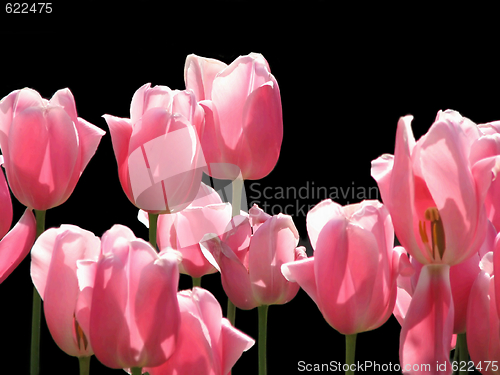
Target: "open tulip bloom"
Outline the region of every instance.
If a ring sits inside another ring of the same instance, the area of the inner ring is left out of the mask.
[[[130,228],[115,223],[100,237],[71,223],[45,231],[45,211],[64,203],[70,196],[106,132],[77,116],[75,101],[69,88],[57,91],[49,101],[29,87],[9,93],[0,102],[0,284],[5,280],[31,251],[31,279],[34,285],[30,375],[39,375],[39,326],[42,303],[47,326],[55,343],[64,352],[79,359],[81,375],[88,375],[91,355],[109,368],[153,375],[229,375],[240,356],[254,345],[255,340],[234,327],[235,309],[258,309],[258,375],[267,374],[267,307],[289,303],[302,288],[314,302],[328,324],[346,337],[346,373],[353,373],[357,333],[378,329],[394,314],[401,325],[399,341],[400,367],[405,374],[449,374],[470,358],[482,374],[500,374],[500,280],[494,276],[500,265],[500,178],[500,121],[478,125],[453,110],[440,111],[426,134],[416,141],[411,128],[412,115],[402,117],[397,125],[394,155],[385,154],[372,161],[371,174],[378,184],[383,202],[368,200],[343,206],[326,198],[307,212],[307,232],[314,254],[308,258],[292,216],[282,214],[270,215],[256,205],[244,211],[244,180],[262,179],[276,167],[284,135],[280,88],[265,58],[256,52],[236,58],[230,64],[192,54],[186,57],[184,68],[185,91],[143,84],[131,98],[129,119],[103,115],[109,129],[121,187],[132,204],[139,208],[139,220],[149,227],[149,242],[136,237]],[[200,287],[202,276],[218,271],[228,300],[227,319],[214,294]],[[202,182],[203,172],[216,179],[231,180],[231,202],[224,202],[216,191]],[[12,193],[27,209],[12,229],[13,217]],[[180,272],[193,277],[193,289],[178,291]],[[450,363],[450,351],[455,347],[455,361]],[[394,246],[395,234],[401,246]]]

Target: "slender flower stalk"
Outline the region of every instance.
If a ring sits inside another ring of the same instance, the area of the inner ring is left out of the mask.
[[[467,374],[468,372],[467,368],[469,359],[469,355],[467,346],[467,342],[466,333],[462,333],[457,335],[456,350],[458,350],[458,366],[460,370],[459,370],[458,374]],[[462,364],[466,364],[466,366],[462,366]]]
[[[355,354],[356,342],[357,334],[351,334],[349,335],[345,335],[346,341],[346,361],[347,369],[345,372],[346,375],[352,375],[356,372],[353,370],[355,363]]]
[[[159,214],[148,213],[149,221],[149,241],[152,247],[156,250],[158,250],[157,247],[157,230],[158,218]]]
[[[192,277],[192,285],[193,289],[195,287],[201,287],[201,277],[198,278]]]
[[[258,307],[258,359],[259,375],[267,375],[267,323],[268,311],[269,305],[262,305]]]
[[[39,375],[40,349],[40,333],[41,311],[42,305],[41,298],[36,288],[34,286],[33,289],[32,321],[31,351],[30,364],[30,375]],[[46,210],[35,210],[36,224],[36,239],[45,231],[45,218]]]
[[[86,356],[82,357],[79,357],[79,368],[80,370],[79,374],[82,375],[89,375],[90,371],[90,360],[91,356]]]
[[[134,375],[141,375],[142,373],[142,368],[132,368],[131,370],[131,374]]]
[[[238,176],[232,183],[232,216],[234,217],[240,214],[241,208],[241,202],[242,192],[244,185],[244,180]],[[227,318],[230,322],[232,326],[235,326],[236,308],[232,301],[228,297],[227,314]]]

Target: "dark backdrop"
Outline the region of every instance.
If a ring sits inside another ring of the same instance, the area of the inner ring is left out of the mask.
[[[338,188],[340,204],[358,202],[363,190],[376,199],[375,181],[370,177],[370,162],[383,153],[393,153],[396,126],[399,116],[414,114],[413,130],[417,139],[425,133],[440,109],[454,109],[478,123],[500,119],[500,108],[497,91],[500,82],[494,42],[483,24],[480,35],[456,23],[451,13],[435,16],[430,10],[425,18],[413,17],[412,9],[396,12],[378,7],[349,9],[315,1],[274,4],[221,1],[208,4],[159,5],[155,2],[123,2],[106,6],[96,1],[52,3],[52,14],[8,14],[1,8],[0,98],[19,88],[31,87],[48,99],[60,88],[69,87],[74,95],[79,116],[107,131],[103,113],[128,118],[132,94],[146,82],[182,90],[184,61],[187,54],[192,53],[230,63],[237,56],[257,51],[265,56],[280,86],[283,107],[284,137],[279,161],[271,174],[258,182],[246,181],[248,201],[258,200],[275,212],[291,203],[287,213],[292,213],[303,242],[308,247],[304,213],[324,197],[312,196],[312,187]],[[47,212],[47,228],[71,222],[100,236],[115,223],[127,225],[140,237],[147,239],[147,229],[136,220],[137,210],[127,199],[120,186],[110,136],[108,131],[68,202]],[[327,324],[310,298],[301,290],[293,301],[284,306],[272,306],[269,311],[268,364],[270,374],[299,374],[298,362],[313,363],[344,362],[344,338]],[[0,287],[0,365],[3,373],[28,374],[32,289],[27,258]],[[385,325],[374,331],[358,335],[356,360],[388,365],[398,363],[399,325],[392,316]],[[78,373],[77,361],[58,349],[45,326],[42,330],[41,373]],[[257,311],[237,311],[236,327],[257,339]],[[257,351],[256,346],[241,357],[234,369],[235,374],[257,374]],[[203,277],[203,286],[216,295],[225,311],[226,301],[218,275]],[[304,188],[302,196],[276,197],[278,190],[285,187]],[[91,374],[121,373],[105,368],[92,358]],[[15,221],[22,215],[23,207],[15,202]],[[181,276],[181,288],[190,288],[190,278]],[[269,198],[257,197],[266,186]]]

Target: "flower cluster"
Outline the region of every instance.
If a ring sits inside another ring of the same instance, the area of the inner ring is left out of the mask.
[[[0,284],[31,253],[31,277],[35,288],[31,372],[38,374],[37,318],[41,308],[53,339],[66,354],[79,358],[81,374],[89,374],[89,359],[93,354],[103,365],[132,373],[225,375],[256,341],[235,327],[235,309],[259,309],[259,375],[266,374],[267,307],[291,302],[301,287],[317,306],[327,323],[346,337],[346,373],[353,370],[356,334],[380,328],[393,313],[401,324],[399,358],[402,372],[418,374],[425,364],[441,363],[429,372],[451,374],[450,352],[454,347],[456,360],[469,362],[469,356],[483,374],[498,373],[498,366],[482,368],[481,363],[500,361],[500,282],[495,281],[494,270],[500,263],[500,181],[496,177],[500,167],[500,122],[477,125],[454,110],[440,111],[428,132],[416,142],[411,129],[412,116],[402,117],[398,123],[394,155],[384,154],[372,162],[371,174],[377,182],[384,204],[374,199],[343,206],[327,198],[307,212],[307,232],[314,254],[308,257],[292,217],[281,213],[271,216],[256,205],[241,211],[243,180],[260,180],[273,170],[279,157],[284,133],[279,85],[263,55],[253,53],[239,57],[230,64],[194,55],[187,56],[184,69],[185,91],[145,84],[131,97],[130,118],[103,115],[110,133],[121,187],[131,203],[139,209],[137,219],[149,227],[149,242],[139,238],[126,226],[115,224],[100,237],[78,226],[67,224],[44,230],[45,212],[67,201],[106,132],[77,116],[75,101],[69,89],[58,90],[49,101],[30,88],[14,91],[0,101],[0,163],[6,171],[0,173]],[[227,318],[217,298],[201,286],[201,277],[218,272],[228,300]],[[232,201],[226,203],[219,193],[202,182],[203,175],[231,181]],[[27,208],[18,223],[11,229],[13,214],[10,192]],[[179,291],[179,273],[193,277],[193,289]]]

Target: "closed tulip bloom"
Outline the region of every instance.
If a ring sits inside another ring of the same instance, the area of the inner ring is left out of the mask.
[[[171,213],[180,211],[189,205],[197,194],[201,181],[202,173],[206,165],[197,132],[202,128],[203,116],[200,108],[197,112],[193,93],[186,92],[173,92],[168,88],[156,86],[150,89],[148,84],[138,90],[132,100],[130,119],[103,115],[109,127],[118,168],[119,179],[123,189],[130,201],[139,208],[151,213]]]
[[[145,369],[152,375],[196,374],[201,375],[226,375],[230,373],[231,369],[243,353],[254,345],[255,341],[230,325],[228,320],[222,317],[222,310],[218,302],[212,294],[207,290],[196,287],[191,290],[179,292],[178,297],[181,315],[181,323],[179,331],[179,338],[176,350],[170,359],[159,367]]]
[[[306,258],[305,248],[297,247],[299,235],[291,217],[287,215],[280,214],[270,217],[252,234],[249,218],[240,215],[233,218],[229,225],[229,229],[223,234],[221,239],[216,237],[202,243],[202,248],[207,256],[221,272],[222,285],[228,297],[238,308],[248,310],[262,305],[283,304],[294,298],[298,291],[299,284],[286,280],[281,271],[281,265],[288,262]],[[255,206],[251,210],[261,210]]]
[[[493,252],[490,252],[483,256],[480,266],[481,270],[475,281],[471,290],[467,312],[467,344],[470,358],[478,369],[482,374],[495,375],[500,374],[500,369],[498,365],[500,358],[500,338],[498,333],[500,328],[500,320],[497,308],[497,295],[496,288],[497,284],[495,280],[494,270],[496,263]]]
[[[179,269],[181,273],[189,275],[195,278],[199,278],[207,274],[217,272],[216,268],[206,259],[201,250],[200,243],[205,234],[210,233],[220,236],[224,233],[227,225],[231,218],[231,205],[223,202],[215,190],[208,186],[202,183],[200,189],[196,198],[188,207],[181,211],[176,213],[165,215],[160,215],[158,218],[157,241],[160,251],[167,250],[172,248],[179,251],[182,255],[182,260],[179,265]],[[147,212],[141,211],[139,215],[139,220],[149,227]]]
[[[279,88],[266,60],[261,54],[253,53],[239,57],[227,66],[223,63],[213,59],[207,59],[192,54],[187,57],[185,67],[185,78],[186,88],[193,90],[205,111],[206,121],[202,140],[202,144],[210,174],[214,177],[224,179],[236,179],[240,170],[243,179],[261,179],[270,173],[276,164],[279,156],[283,135],[283,126],[281,100]]]
[[[9,188],[5,179],[3,171],[0,171],[0,263],[0,284],[6,279],[28,254],[35,240],[36,232],[36,223],[35,218],[31,210],[27,209],[17,224],[9,232],[13,217],[12,205]],[[0,166],[3,162],[3,158],[0,154]]]
[[[128,368],[155,367],[165,362],[174,353],[180,321],[179,305],[177,301],[178,274],[178,255],[174,252],[165,253],[160,257],[149,243],[135,237],[131,230],[121,225],[115,225],[101,237],[102,257],[96,264],[95,276],[90,313],[90,337],[95,355],[104,365],[113,368]]]
[[[39,210],[46,210],[64,203],[69,198],[85,168],[96,150],[104,131],[77,116],[76,108],[73,96],[69,89],[58,90],[49,101],[41,97],[37,91],[27,88],[14,91],[0,101],[0,145],[5,161],[5,167],[9,184],[13,193],[20,202],[29,208]]]
[[[44,232],[36,241],[31,253],[31,276],[34,284],[44,303],[44,313],[48,328],[56,344],[69,355],[79,357],[87,357],[93,354],[92,346],[89,339],[88,317],[90,309],[90,301],[87,292],[83,293],[84,285],[92,287],[93,279],[84,280],[81,273],[78,273],[79,263],[83,261],[97,262],[101,254],[100,239],[92,233],[72,225],[63,225],[59,228],[51,228]]]
[[[379,201],[365,201],[343,207],[329,199],[321,202],[310,211],[307,216],[308,233],[314,250],[314,256],[300,261],[282,265],[283,272],[287,279],[297,282],[315,302],[326,320],[331,326],[344,335],[350,335],[375,329],[385,323],[392,313],[396,301],[397,277],[401,270],[409,267],[401,253],[393,250],[394,236],[391,219],[386,208]]]

